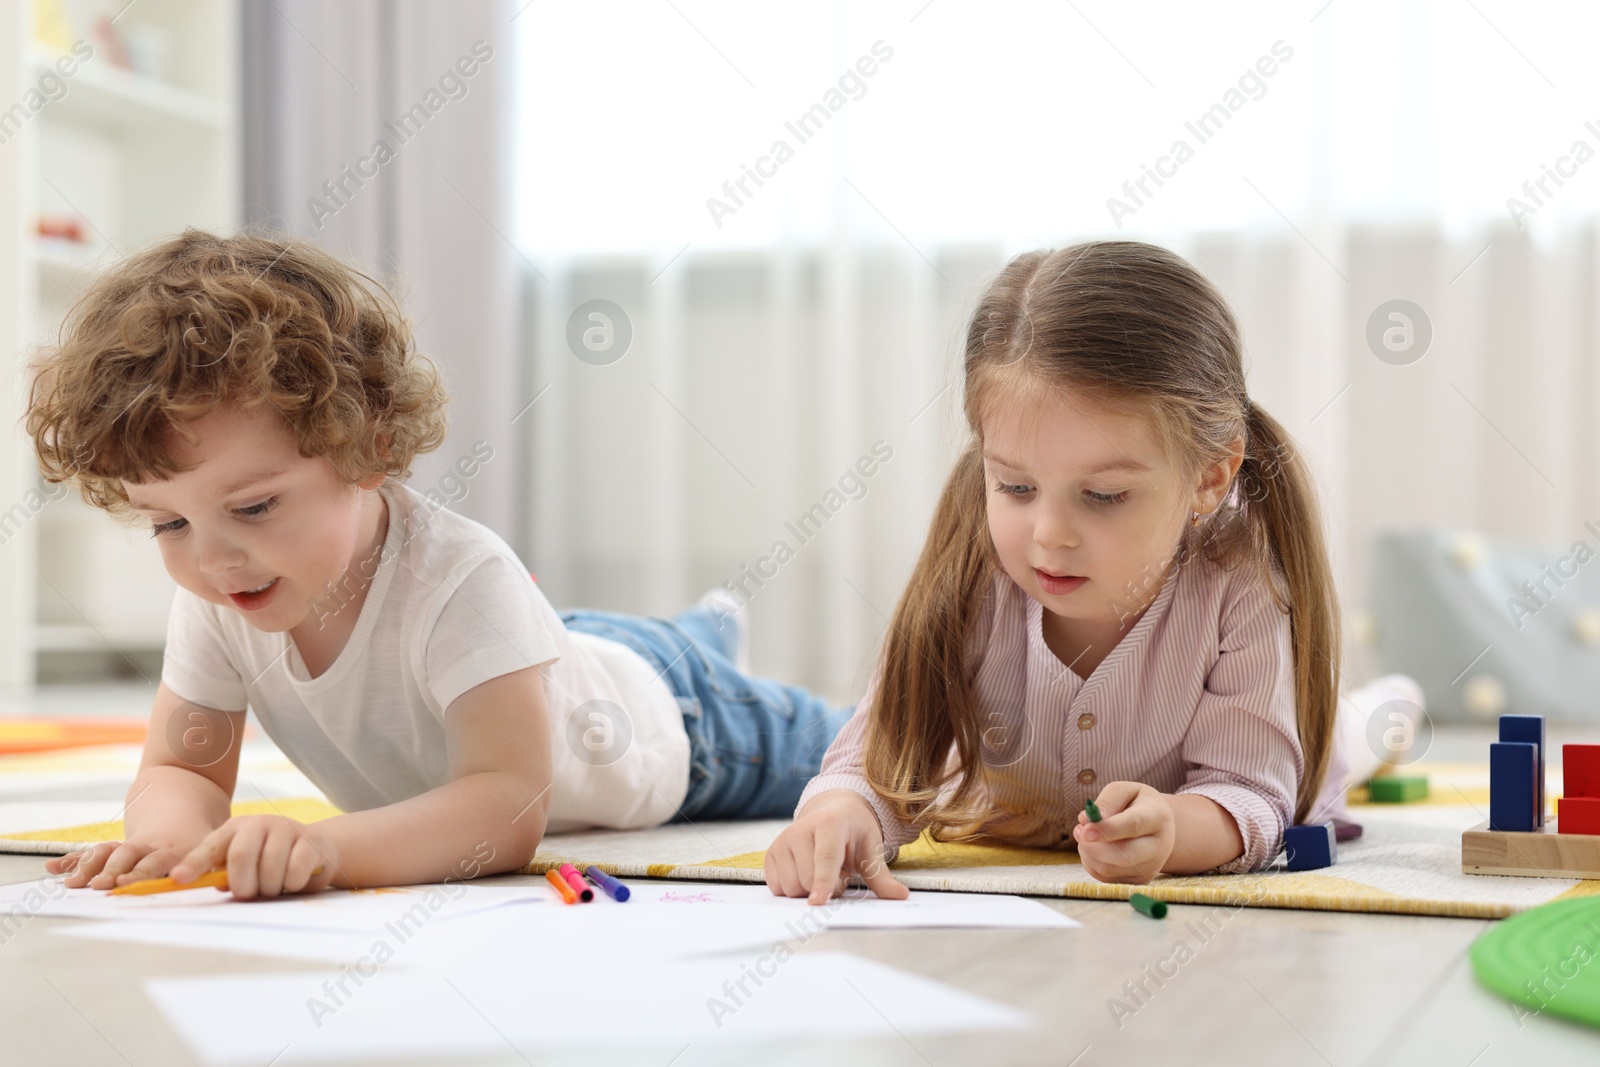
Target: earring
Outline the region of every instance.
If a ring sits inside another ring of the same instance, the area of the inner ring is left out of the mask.
[[[1201,513],[1192,510],[1190,521],[1192,527],[1198,527],[1201,521]]]

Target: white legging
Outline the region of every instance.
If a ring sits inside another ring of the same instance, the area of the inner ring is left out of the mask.
[[[1367,781],[1387,762],[1403,762],[1409,751],[1404,748],[1387,749],[1381,741],[1387,731],[1390,739],[1398,744],[1405,744],[1405,723],[1410,719],[1414,727],[1418,712],[1405,708],[1391,708],[1380,725],[1374,726],[1371,721],[1387,703],[1403,700],[1420,711],[1425,706],[1423,693],[1415,681],[1406,675],[1392,673],[1339,696],[1333,749],[1323,787],[1307,821],[1320,822],[1332,817],[1348,818],[1343,799],[1346,788]],[[1420,743],[1425,739],[1412,732],[1410,740]],[[1378,735],[1380,742],[1374,743],[1368,731]]]

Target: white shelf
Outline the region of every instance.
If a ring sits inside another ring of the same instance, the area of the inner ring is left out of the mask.
[[[223,102],[112,65],[100,55],[79,64],[73,76],[64,80],[68,90],[62,98],[47,104],[41,113],[56,118],[115,132],[144,129],[155,125],[184,124],[219,132],[231,121]],[[36,50],[29,55],[30,76],[34,79],[55,68],[56,57]]]
[[[0,513],[40,491],[34,445],[20,426],[28,389],[23,364],[52,339],[75,300],[123,254],[191,227],[229,234],[240,226],[238,19],[237,0],[142,0],[121,10],[116,27],[164,39],[159,79],[117,67],[86,23],[71,26],[69,36],[94,40],[95,55],[62,78],[54,51],[34,41],[31,2],[0,5],[0,101],[18,101],[39,90],[48,71],[66,90],[13,122],[0,159],[0,349],[13,353],[11,373],[0,378],[0,396],[15,428],[0,438]],[[104,668],[104,652],[147,653],[162,649],[173,585],[153,545],[131,539],[116,521],[83,503],[71,489],[71,499],[53,498],[8,538],[0,555],[0,690],[27,689],[36,683],[42,656],[53,674],[75,678]],[[81,218],[87,244],[38,236],[40,217]]]

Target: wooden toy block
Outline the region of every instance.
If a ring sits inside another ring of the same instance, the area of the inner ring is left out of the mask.
[[[1428,778],[1419,776],[1415,777],[1387,776],[1372,779],[1369,783],[1369,800],[1378,803],[1399,803],[1425,799],[1429,794]]]
[[[1490,811],[1488,824],[1491,830],[1506,832],[1530,832],[1540,828],[1535,809],[1537,798],[1536,778],[1538,758],[1537,744],[1522,742],[1495,742],[1490,745]]]
[[[1562,749],[1564,786],[1563,797],[1577,797],[1600,798],[1600,744],[1564,744]]]
[[[1538,830],[1523,832],[1503,832],[1491,830],[1488,823],[1481,823],[1462,834],[1462,869],[1463,873],[1580,879],[1600,879],[1600,836],[1557,832],[1559,821]]]
[[[1600,835],[1600,798],[1586,797],[1558,797],[1558,829],[1560,833],[1569,834]]]
[[[1545,720],[1543,716],[1506,714],[1498,717],[1499,742],[1514,742],[1531,743],[1537,746],[1537,765],[1535,777],[1535,827],[1544,826],[1546,804],[1545,789],[1546,750],[1545,741]]]
[[[1326,868],[1335,862],[1336,854],[1335,826],[1330,821],[1320,824],[1291,826],[1285,833],[1288,870],[1295,871]]]

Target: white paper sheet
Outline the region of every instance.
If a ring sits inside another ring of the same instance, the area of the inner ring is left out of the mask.
[[[200,1060],[218,1067],[303,1064],[350,1058],[504,1055],[508,1042],[524,1054],[565,1046],[578,1050],[649,1042],[716,1046],[761,1039],[880,1038],[898,1043],[933,1033],[1011,1029],[1029,1025],[1027,1014],[928,979],[841,952],[692,960],[582,958],[564,961],[506,950],[452,974],[429,975],[378,970],[357,982],[355,971],[149,980],[145,990]]]
[[[664,914],[659,910],[599,901],[590,904],[486,911],[440,926],[438,936],[428,930],[407,948],[407,964],[438,971],[507,952],[523,955],[534,966],[539,961],[697,957],[754,950],[764,951],[797,938],[786,926],[783,915],[775,910],[742,908],[701,909],[692,913]]]
[[[136,917],[112,922],[95,921],[66,925],[52,924],[50,933],[82,940],[129,942],[180,948],[240,953],[280,959],[340,964],[360,959],[372,949],[373,935],[330,930],[309,930],[275,927],[211,923],[167,922]]]
[[[761,908],[781,912],[787,919],[810,928],[819,923],[829,928],[929,928],[952,927],[1012,928],[1075,928],[1082,924],[1039,901],[1013,895],[950,892],[914,891],[903,901],[884,900],[863,889],[852,889],[822,905],[811,905],[803,898],[776,897],[765,885],[665,886],[653,883],[647,886],[633,885],[633,897],[626,906],[653,907],[677,913],[698,908]]]
[[[491,908],[421,927],[360,933],[214,923],[171,922],[142,918],[55,926],[51,932],[80,939],[147,943],[180,948],[240,952],[275,958],[354,965],[364,958],[383,961],[386,969],[436,971],[504,953],[523,954],[530,961],[574,957],[694,957],[770,947],[791,937],[777,912],[747,909],[701,910],[668,922],[657,912],[614,905],[607,909],[591,905]]]
[[[101,919],[150,918],[165,921],[222,922],[323,929],[378,929],[421,906],[429,914],[460,915],[510,902],[556,902],[559,898],[548,884],[509,886],[456,883],[359,891],[328,890],[318,894],[240,901],[227,892],[205,888],[139,896],[115,896],[104,890],[63,887],[56,878],[0,886],[0,911],[19,905],[29,914]],[[690,885],[635,882],[630,901],[619,905],[601,893],[589,904],[564,905],[560,908],[660,910],[676,915],[699,910],[761,909],[812,930],[819,924],[832,928],[981,927],[988,928],[1072,928],[1080,923],[1034,899],[998,894],[913,891],[905,901],[884,901],[865,890],[853,889],[823,905],[773,895],[765,885]]]
[[[325,890],[319,893],[242,901],[211,887],[144,895],[113,895],[107,890],[65,887],[58,878],[0,886],[0,910],[14,914],[116,920],[130,918],[157,919],[166,922],[220,923],[310,929],[377,931],[397,925],[404,931],[438,918],[456,917],[503,904],[545,902],[553,897],[548,888],[487,886],[459,883],[364,890]]]
[[[882,901],[857,891],[815,908],[802,900],[775,897],[763,886],[666,885],[635,882],[632,899],[622,905],[601,896],[590,904],[562,905],[547,886],[505,887],[507,900],[542,899],[548,903],[536,909],[489,907],[493,886],[475,887],[477,906],[465,912],[458,903],[439,913],[453,916],[444,931],[415,922],[355,933],[333,921],[321,927],[330,940],[319,946],[314,930],[295,931],[298,921],[279,924],[166,921],[166,912],[117,913],[118,922],[62,928],[61,933],[72,936],[254,953],[279,958],[349,962],[374,954],[381,939],[399,968],[438,969],[512,950],[548,958],[567,954],[677,958],[771,948],[778,943],[800,944],[829,929],[930,927],[1075,928],[1082,924],[1038,902],[1020,897],[979,894],[914,892],[907,901]],[[253,912],[229,909],[215,913],[252,918]]]

